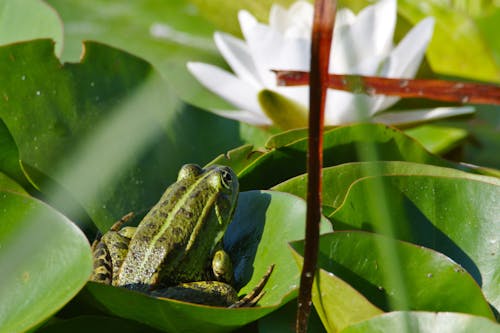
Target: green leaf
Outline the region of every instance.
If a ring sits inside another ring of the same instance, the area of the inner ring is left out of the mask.
[[[304,201],[287,194],[268,191],[251,191],[240,194],[235,216],[224,237],[224,247],[231,256],[235,272],[236,287],[241,288],[238,294],[243,295],[253,289],[271,264],[276,266],[265,288],[266,292],[256,308],[230,309],[204,306],[166,299],[158,299],[125,289],[94,283],[87,284],[87,291],[110,312],[116,315],[141,322],[166,331],[201,331],[222,332],[231,330],[256,320],[273,311],[296,296],[300,273],[295,265],[287,244],[291,240],[304,238],[305,205]],[[323,233],[331,230],[329,223],[324,218],[322,228]]]
[[[0,118],[0,171],[6,175],[14,180],[21,185],[26,188],[31,188],[31,185],[26,178],[21,165],[20,162],[19,152],[16,144],[11,134],[3,121]]]
[[[476,21],[465,13],[449,7],[451,5],[432,0],[425,0],[417,2],[410,0],[398,1],[398,13],[413,24],[428,16],[433,16],[436,20],[433,38],[427,51],[427,56],[433,69],[439,73],[472,78],[479,80],[500,82],[500,60],[495,59],[490,45],[486,44]]]
[[[326,131],[324,137],[324,166],[331,166],[349,162],[358,161],[360,156],[371,146],[375,146],[381,160],[397,160],[460,168],[466,168],[454,164],[429,153],[420,144],[397,129],[380,124],[356,124],[336,128]],[[268,146],[271,147],[265,153],[254,159],[241,158],[240,161],[232,161],[233,164],[239,164],[240,168],[237,172],[240,182],[240,187],[244,190],[259,188],[268,188],[297,175],[305,173],[306,169],[307,132],[302,130],[286,132],[270,139]],[[218,163],[224,163],[222,159],[218,159]]]
[[[315,308],[328,332],[335,332],[353,323],[368,319],[384,312],[371,303],[359,292],[348,284],[348,283],[323,269],[318,269],[315,276],[312,289],[312,300]],[[301,254],[293,251],[294,257],[299,267],[302,268],[303,264],[303,248],[299,248],[302,250]],[[297,248],[294,242],[291,248]]]
[[[219,117],[184,104],[148,63],[127,53],[96,43],[87,42],[81,63],[61,65],[53,53],[52,42],[41,40],[0,47],[0,70],[2,74],[0,89],[5,98],[0,99],[0,114],[17,144],[22,161],[50,177],[72,194],[83,206],[101,230],[105,230],[115,221],[130,211],[140,213],[146,210],[156,201],[168,184],[175,180],[180,166],[188,162],[204,164],[220,152],[243,143],[240,138],[238,123]],[[51,202],[65,202],[65,194],[49,186],[41,179],[38,184],[46,195],[52,197]]]
[[[442,312],[438,313],[422,312],[394,312],[375,317],[371,319],[351,326],[341,331],[341,333],[377,333],[394,332],[417,333],[463,333],[474,332],[491,333],[500,332],[500,326],[492,321],[485,318],[466,314]]]
[[[3,0],[0,4],[0,45],[8,44],[21,41],[44,38],[52,38],[56,43],[56,52],[59,56],[62,52],[63,36],[63,29],[61,20],[55,11],[43,1],[37,0]]]
[[[454,311],[474,314],[494,319],[493,314],[479,287],[472,277],[460,266],[441,254],[432,250],[379,235],[360,231],[339,231],[320,236],[320,245],[318,267],[332,274],[320,275],[321,283],[331,285],[326,289],[321,284],[314,304],[319,313],[323,313],[326,319],[323,323],[338,330],[355,322],[377,314],[377,309],[366,305],[349,288],[353,287],[371,302],[384,310],[399,310]],[[388,258],[382,255],[381,247],[390,245],[401,261],[396,270],[404,282],[400,285],[396,282],[387,262]],[[303,241],[292,242],[293,247],[298,253],[303,254],[304,245]],[[344,284],[339,283],[339,279],[344,280]],[[327,290],[336,290],[331,294]],[[361,304],[364,308],[357,308]],[[347,298],[347,294],[353,299]]]
[[[500,307],[500,284],[498,278],[500,274],[500,252],[497,247],[500,242],[500,234],[492,230],[500,230],[500,207],[496,199],[500,197],[500,182],[497,178],[487,177],[478,178],[467,175],[444,174],[440,176],[411,175],[400,175],[364,178],[352,184],[343,203],[330,217],[337,229],[357,229],[389,233],[396,238],[431,248],[446,255],[458,263],[470,273],[481,287],[486,298],[497,311]],[[384,196],[387,207],[389,221],[398,221],[392,225],[383,225],[386,221],[375,220],[372,214],[366,208],[369,200],[366,193],[372,193],[374,186],[382,181],[382,191],[377,192],[379,197]]]
[[[21,332],[40,324],[70,300],[86,282],[92,269],[92,263],[90,249],[87,239],[76,226],[62,215],[43,203],[30,197],[9,192],[0,192],[0,209],[2,213],[2,219],[0,225],[0,242],[1,246],[0,257],[0,295],[0,319],[1,325],[0,332]]]
[[[202,15],[212,22],[217,28],[231,33],[237,35],[241,34],[237,17],[238,11],[244,9],[248,11],[257,18],[260,22],[268,22],[269,12],[272,4],[278,4],[287,8],[295,2],[292,0],[262,0],[258,1],[246,0],[235,1],[227,0],[213,0],[209,1],[197,0],[188,0],[198,7]],[[224,15],[220,15],[223,11]]]
[[[405,133],[419,142],[430,152],[435,154],[442,155],[446,153],[460,145],[464,142],[468,135],[467,131],[459,128],[447,127],[432,125],[424,125],[409,129],[404,131]]]
[[[213,105],[219,108],[229,105],[201,86],[187,70],[186,65],[187,61],[199,61],[224,66],[224,62],[218,52],[213,41],[214,26],[201,17],[201,13],[196,7],[184,0],[157,1],[153,0],[120,2],[104,0],[47,0],[58,12],[64,22],[65,46],[62,59],[66,61],[78,61],[82,53],[82,41],[91,40],[111,45],[136,55],[150,62],[173,87],[182,98],[196,105]]]
[[[29,195],[28,194],[21,185],[20,185],[3,173],[0,172],[0,191],[5,191],[12,192],[25,195]]]
[[[460,177],[477,180],[491,181],[493,178],[468,173],[454,169],[447,168],[424,164],[399,161],[383,161],[379,162],[360,162],[348,163],[323,169],[322,184],[322,205],[337,209],[343,202],[348,191],[353,183],[362,178],[381,175],[421,175],[451,177]],[[307,194],[307,173],[290,179],[277,185],[271,189],[275,190],[290,193],[305,199]]]

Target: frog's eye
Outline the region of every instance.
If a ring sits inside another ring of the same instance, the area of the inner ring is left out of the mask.
[[[221,172],[221,176],[222,184],[226,189],[231,189],[232,187],[233,178],[230,172],[226,170],[222,170]]]

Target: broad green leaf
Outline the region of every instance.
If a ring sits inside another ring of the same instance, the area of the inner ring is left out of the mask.
[[[407,312],[400,311],[385,314],[351,326],[341,331],[341,333],[378,333],[393,332],[416,333],[467,333],[471,332],[494,333],[500,332],[500,325],[486,318],[460,313],[441,312],[437,313],[425,312]]]
[[[41,323],[58,310],[73,297],[86,282],[90,274],[92,267],[90,248],[87,240],[81,231],[70,221],[47,205],[35,199],[22,195],[1,191],[0,196],[0,210],[2,218],[0,225],[0,278],[1,282],[0,287],[0,332],[22,332]]]
[[[0,4],[0,45],[10,44],[16,42],[42,38],[52,38],[56,43],[56,52],[59,56],[62,52],[63,36],[63,28],[61,20],[55,11],[43,1],[39,0],[3,0]]]
[[[29,195],[24,189],[24,188],[6,175],[4,173],[0,172],[0,191],[5,191],[12,192],[20,194]]]
[[[459,177],[476,180],[492,181],[492,178],[468,173],[454,169],[447,168],[424,164],[399,161],[363,162],[348,163],[323,169],[322,184],[322,202],[324,206],[328,206],[332,208],[338,208],[344,200],[346,194],[353,183],[358,180],[365,177],[383,175],[421,175],[451,177]],[[290,179],[277,185],[271,189],[275,190],[290,193],[306,199],[307,191],[307,173]]]
[[[376,308],[367,308],[349,289],[353,287],[377,307],[386,310],[399,310],[448,311],[469,313],[494,319],[493,314],[479,287],[471,276],[460,266],[442,254],[426,248],[372,233],[356,231],[338,231],[320,236],[318,266],[331,274],[320,275],[322,285],[313,287],[318,296],[314,302],[315,308],[327,318],[322,322],[334,331],[348,326],[353,323],[377,314]],[[381,249],[389,245],[398,256],[399,264],[389,263],[389,258],[383,256]],[[304,241],[292,242],[293,247],[299,254],[303,254]],[[402,285],[395,282],[391,265],[396,265],[397,273],[402,279]],[[353,300],[346,298],[348,290]],[[330,285],[330,288],[324,289],[324,284]],[[339,279],[343,280],[346,284],[339,283]],[[360,309],[359,303],[365,307]],[[337,291],[331,294],[329,290]]]
[[[78,61],[82,52],[82,41],[91,40],[111,45],[136,55],[150,62],[173,87],[182,98],[196,105],[213,105],[217,107],[226,107],[229,105],[203,88],[187,70],[186,65],[187,61],[200,61],[223,66],[224,63],[215,46],[212,35],[215,29],[213,25],[200,16],[202,12],[185,0],[174,0],[162,1],[152,0],[136,1],[98,0],[46,0],[59,14],[64,24],[65,49],[61,59],[68,61]]]
[[[300,273],[286,244],[291,240],[304,238],[305,205],[304,201],[288,194],[268,191],[251,191],[240,194],[235,216],[226,233],[224,240],[224,246],[232,258],[235,273],[236,287],[241,288],[238,293],[245,294],[252,290],[272,263],[276,266],[265,288],[266,292],[256,308],[230,309],[204,306],[166,299],[158,299],[124,289],[93,283],[87,285],[87,291],[110,312],[121,317],[135,320],[163,330],[174,332],[183,331],[201,331],[222,332],[231,330],[256,320],[273,311],[296,296]],[[328,221],[324,218],[322,228],[323,232],[332,231]]]
[[[458,263],[472,275],[481,288],[488,301],[498,310],[500,306],[500,232],[500,218],[500,207],[497,202],[500,195],[500,183],[497,178],[487,177],[477,179],[466,176],[448,175],[444,174],[440,176],[412,175],[400,175],[364,178],[352,184],[343,203],[330,217],[337,229],[358,229],[381,232],[388,232],[399,239],[431,248],[446,255]],[[373,189],[381,180],[383,185],[382,192],[376,192],[385,198],[390,221],[398,221],[393,225],[382,225],[385,221],[374,222],[374,218],[366,208]]]
[[[324,166],[331,166],[359,160],[359,156],[370,147],[374,145],[379,154],[380,160],[398,160],[459,168],[463,168],[427,152],[421,145],[398,130],[381,124],[357,124],[353,125],[338,127],[325,132],[324,139]],[[237,173],[240,180],[240,187],[244,190],[259,188],[268,188],[292,177],[305,173],[306,169],[307,133],[302,130],[286,132],[270,139],[269,149],[265,153],[254,159],[247,159],[243,156],[241,162],[231,161],[232,164],[240,164],[240,171]],[[214,162],[225,164],[224,158],[219,157]],[[304,134],[303,138],[299,140],[300,134]],[[285,144],[287,140],[291,140],[289,144]],[[246,163],[245,168],[241,165]]]
[[[0,171],[6,175],[14,180],[21,185],[26,188],[30,188],[31,186],[26,178],[21,165],[20,160],[18,148],[11,134],[2,119],[0,119]]]
[[[18,146],[21,160],[50,177],[73,195],[81,203],[97,225],[104,230],[126,213],[133,211],[139,214],[149,208],[176,177],[181,164],[192,162],[204,164],[216,154],[241,144],[238,123],[205,112],[182,103],[172,90],[148,63],[127,53],[96,43],[87,42],[81,63],[61,65],[53,53],[52,42],[40,40],[32,42],[0,47],[0,70],[2,74],[0,88],[5,98],[1,99],[0,114]],[[39,183],[43,192],[53,198],[52,202],[64,202],[66,195],[44,183]]]
[[[476,21],[465,13],[450,7],[450,4],[433,0],[425,0],[417,2],[410,0],[398,1],[398,13],[413,24],[428,16],[433,16],[436,20],[433,38],[427,51],[427,56],[433,69],[437,72],[450,75],[473,78],[478,80],[500,82],[500,60],[495,58],[490,46],[486,44]]]
[[[312,289],[312,300],[315,308],[328,332],[335,332],[353,323],[361,321],[383,313],[383,311],[371,303],[359,292],[342,279],[323,269],[318,269],[315,276]],[[303,264],[303,257],[298,252],[292,251],[299,267],[302,268]],[[295,248],[294,243],[291,248]]]
[[[409,129],[404,131],[405,133],[419,142],[430,152],[435,154],[442,155],[462,144],[468,135],[466,130],[458,128],[447,127],[432,125],[424,125]]]

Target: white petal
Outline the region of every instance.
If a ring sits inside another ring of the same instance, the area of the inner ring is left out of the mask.
[[[328,89],[325,111],[325,125],[336,125],[357,122],[370,115],[371,105],[370,97],[360,94],[354,94],[343,91],[334,90]]]
[[[208,89],[221,97],[238,108],[259,114],[263,114],[260,108],[257,97],[258,89],[256,89],[251,85],[230,73],[215,66],[207,64],[194,62],[189,62],[187,65],[188,69],[197,79],[201,83]]]
[[[305,1],[297,1],[289,8],[287,18],[287,24],[284,35],[287,37],[302,38],[311,38],[313,15],[313,6],[309,3]]]
[[[367,66],[360,64],[368,59],[376,58],[381,59],[388,54],[392,46],[392,41],[396,19],[396,4],[395,0],[382,0],[376,4],[365,8],[354,19],[352,12],[346,11],[340,16],[344,22],[337,23],[334,32],[333,46],[330,61],[330,72],[354,74],[375,74],[375,72],[358,72],[358,68]],[[373,68],[380,66],[375,61]]]
[[[240,121],[254,125],[259,126],[267,126],[272,125],[271,120],[266,116],[262,114],[256,114],[256,113],[244,110],[211,110],[212,112],[221,116],[227,118]]]
[[[391,53],[389,58],[384,67],[382,75],[389,77],[393,77],[410,78],[414,77],[421,62],[428,44],[432,37],[434,25],[434,18],[428,17],[417,24],[404,38]]]
[[[468,106],[463,107],[440,107],[432,109],[421,109],[408,111],[390,112],[381,113],[373,118],[374,122],[379,122],[387,124],[407,124],[423,122],[433,120],[474,113],[474,107]]]
[[[336,15],[335,22],[335,29],[337,29],[345,25],[352,25],[356,18],[356,15],[348,8],[343,8],[339,10],[338,10]]]
[[[266,87],[274,89],[276,86],[275,74],[270,71],[274,69],[309,70],[309,64],[310,40],[301,38],[285,38],[282,34],[266,25],[260,24],[249,14],[244,11],[240,11],[239,15],[241,28],[248,45],[260,78]]]
[[[276,87],[274,90],[280,94],[281,94],[290,99],[306,107],[308,107],[309,101],[309,87],[310,86],[307,85],[303,86],[298,86],[280,87]]]
[[[277,4],[273,4],[270,11],[269,18],[269,26],[283,33],[286,29],[288,21],[287,18],[287,13],[286,9],[281,6]]]
[[[260,90],[262,88],[262,84],[257,76],[257,72],[248,48],[246,44],[241,40],[227,34],[216,32],[214,35],[215,42],[219,50],[227,62],[238,77],[254,86],[255,88]]]

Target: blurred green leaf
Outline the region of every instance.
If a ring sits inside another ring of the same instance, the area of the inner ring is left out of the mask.
[[[87,239],[73,223],[47,205],[30,197],[9,192],[0,192],[0,203],[2,220],[0,224],[0,242],[1,246],[0,257],[0,296],[0,332],[22,332],[41,323],[58,310],[73,297],[86,282],[91,272],[92,264],[90,249]]]
[[[476,21],[470,16],[464,12],[453,8],[450,4],[433,0],[424,0],[416,2],[411,0],[400,0],[398,4],[398,13],[413,24],[428,16],[433,16],[436,20],[433,38],[427,51],[427,56],[434,71],[444,74],[471,78],[486,81],[500,82],[500,61],[495,57],[491,45],[487,44]]]
[[[0,119],[0,171],[6,175],[14,180],[26,189],[31,188],[31,185],[26,178],[24,172],[20,163],[20,160],[18,148],[11,134],[2,119]]]
[[[424,125],[405,130],[404,133],[415,139],[425,147],[430,152],[438,155],[442,155],[462,144],[468,135],[467,131],[459,128],[447,127],[432,125]]]
[[[28,194],[21,185],[20,185],[6,175],[4,173],[0,172],[0,191],[5,191],[12,192],[20,194],[28,195]]]
[[[303,238],[306,206],[304,201],[288,194],[269,191],[251,191],[240,194],[234,218],[224,237],[224,247],[232,258],[235,274],[235,284],[242,296],[253,289],[271,264],[276,265],[265,289],[266,293],[255,308],[232,309],[204,306],[166,299],[159,299],[125,289],[90,282],[86,288],[100,304],[113,314],[147,324],[159,329],[174,332],[183,331],[198,331],[225,332],[247,324],[275,310],[296,296],[300,273],[288,248],[288,241]],[[331,231],[331,226],[325,218],[322,225],[322,232]]]
[[[186,65],[187,61],[201,61],[223,66],[225,65],[216,48],[212,36],[215,29],[212,24],[201,17],[201,13],[197,7],[184,0],[149,0],[124,2],[115,0],[47,0],[57,11],[63,20],[65,45],[62,59],[66,61],[77,61],[82,53],[82,41],[93,40],[113,46],[134,54],[150,62],[172,86],[176,93],[184,99],[196,105],[213,105],[217,107],[227,107],[228,104],[201,86],[187,70]]]
[[[500,332],[500,326],[492,321],[482,317],[474,316],[467,314],[443,312],[438,313],[424,312],[402,312],[394,312],[375,317],[371,319],[351,326],[341,331],[341,333],[377,333],[394,332],[417,333],[463,333],[474,332],[491,333]]]
[[[182,103],[167,84],[154,72],[149,64],[127,53],[96,43],[86,43],[86,51],[81,63],[61,65],[53,53],[52,42],[42,40],[0,47],[0,70],[3,76],[0,85],[4,98],[0,100],[0,114],[18,146],[22,161],[49,176],[77,198],[100,228],[104,231],[115,221],[128,212],[133,211],[140,214],[148,209],[175,178],[181,165],[190,162],[204,164],[216,154],[241,144],[238,123],[205,112]],[[65,193],[39,183],[44,193],[52,197],[51,202],[65,202]]]
[[[379,313],[373,306],[369,307],[367,303],[360,295],[356,295],[351,289],[353,287],[371,302],[384,310],[403,310],[396,305],[404,303],[408,309],[434,311],[454,311],[474,314],[494,319],[493,314],[479,287],[471,276],[460,266],[438,252],[419,246],[391,239],[387,237],[371,233],[355,231],[335,231],[337,232],[321,235],[318,266],[331,274],[320,274],[321,285],[312,287],[315,292],[314,304],[322,319],[324,325],[335,331]],[[381,255],[380,247],[390,242],[400,257],[401,265],[397,271],[403,276],[404,286],[399,286],[387,278],[387,268],[386,258]],[[292,242],[293,247],[299,254],[303,254],[304,241]],[[325,289],[325,284],[330,287]]]
[[[237,35],[241,35],[241,33],[238,21],[238,12],[243,9],[248,11],[257,18],[260,22],[268,22],[271,5],[278,4],[287,8],[295,2],[295,0],[262,0],[258,1],[246,0],[235,1],[227,0],[212,0],[208,1],[200,0],[188,0],[199,8],[201,14],[214,24],[218,29]],[[220,14],[224,12],[224,16]]]
[[[56,52],[59,56],[62,52],[63,36],[63,28],[61,20],[55,11],[43,1],[39,0],[3,0],[0,4],[0,45],[10,44],[16,42],[42,38],[52,38],[56,43]]]
[[[497,311],[500,307],[500,263],[499,255],[500,233],[494,231],[500,229],[500,207],[497,202],[500,195],[500,182],[497,178],[489,177],[476,178],[466,174],[462,175],[444,174],[440,176],[418,175],[399,175],[365,178],[353,183],[342,205],[330,216],[337,230],[356,229],[381,232],[390,232],[379,221],[374,221],[371,214],[366,209],[367,196],[378,182],[383,181],[383,192],[377,195],[385,195],[390,220],[398,223],[391,226],[391,233],[394,237],[433,249],[446,255],[458,263],[472,275],[488,300]]]

